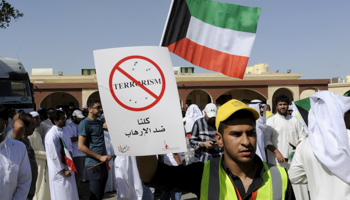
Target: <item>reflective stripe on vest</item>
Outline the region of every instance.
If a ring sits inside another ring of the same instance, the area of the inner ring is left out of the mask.
[[[205,163],[202,178],[201,185],[200,200],[221,200],[228,199],[237,200],[237,196],[233,185],[229,177],[221,166],[221,157],[212,160]],[[259,188],[257,193],[256,200],[284,200],[286,191],[287,190],[288,180],[287,174],[284,168],[267,164],[264,161],[263,163],[265,170],[262,178],[264,182]]]

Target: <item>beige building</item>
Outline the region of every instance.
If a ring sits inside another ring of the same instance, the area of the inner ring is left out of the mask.
[[[273,73],[268,71],[268,65],[262,63],[247,67],[245,75],[243,80],[226,76],[220,73],[194,73],[194,67],[174,67],[174,73],[177,83],[179,94],[180,107],[184,107],[188,104],[197,104],[202,110],[207,103],[211,103],[222,104],[233,98],[243,98],[248,100],[259,99],[268,104],[274,105],[273,101],[278,95],[283,93],[287,95],[294,101],[308,97],[321,90],[329,90],[341,95],[350,90],[350,76],[347,76],[347,82],[343,83],[330,83],[330,79],[300,79],[302,74],[282,73],[278,72]],[[71,105],[77,108],[81,108],[85,106],[88,100],[93,98],[100,99],[98,91],[96,75],[94,69],[82,69],[82,75],[65,75],[61,72],[57,75],[42,74],[37,68],[35,74],[30,76],[31,81],[34,85],[34,95],[37,108],[61,107],[65,109]],[[46,68],[45,71],[51,71]]]

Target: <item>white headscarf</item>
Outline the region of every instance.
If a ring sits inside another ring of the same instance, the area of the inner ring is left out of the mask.
[[[257,120],[256,121],[256,126],[257,140],[257,144],[256,153],[262,160],[266,162],[265,148],[264,139],[264,132],[267,127],[266,120],[266,105],[262,103],[263,109],[264,107],[263,116],[260,115],[260,104],[258,103],[256,104],[249,104],[249,107],[251,107],[255,109],[259,114],[260,118]]]
[[[350,98],[348,97],[341,96],[329,91],[321,91],[310,97],[311,106],[308,117],[308,127],[310,144],[313,152],[320,162],[326,166],[330,171],[344,181],[350,184],[350,151],[349,138],[344,120],[344,113],[350,110]]]
[[[263,131],[265,130],[267,126],[266,123],[266,104],[261,104],[262,105],[264,109],[263,114],[263,116],[260,115],[260,117],[256,122],[257,122],[256,125],[258,127]],[[253,108],[260,114],[260,104],[249,104],[250,105],[248,106]]]
[[[191,119],[188,117],[184,117],[183,120],[183,122],[187,122],[186,123],[184,126],[186,134],[189,133],[191,133],[194,123],[193,123],[192,119]]]
[[[188,108],[186,112],[186,117],[190,118],[194,123],[197,119],[198,119],[202,117],[203,117],[202,113],[198,106],[195,104],[191,104]]]

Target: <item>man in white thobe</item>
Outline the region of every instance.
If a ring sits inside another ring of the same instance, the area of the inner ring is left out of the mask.
[[[143,185],[141,179],[140,179],[135,156],[119,156],[115,159],[116,175],[115,173],[117,192],[117,200],[142,200],[143,192]]]
[[[68,166],[62,162],[61,147],[60,140],[60,136],[66,144],[68,149],[72,148],[71,147],[71,143],[66,133],[67,129],[63,127],[66,121],[65,114],[59,110],[54,110],[50,116],[55,125],[50,128],[45,137],[45,146],[47,154],[47,158],[49,173],[50,186],[50,190],[51,200],[75,200],[79,199],[76,184],[75,177],[73,172],[69,170]]]
[[[290,102],[288,97],[283,94],[276,97],[276,107],[277,113],[273,116],[268,119],[267,122],[268,127],[270,130],[265,131],[265,146],[268,150],[267,151],[268,163],[275,165],[281,166],[289,170],[290,166],[290,162],[288,160],[289,155],[291,154],[293,150],[289,143],[295,146],[297,145],[299,141],[303,140],[307,135],[304,131],[302,125],[298,119],[287,114],[288,106]],[[292,185],[297,200],[309,200],[308,196],[307,185]]]
[[[35,158],[37,163],[38,169],[38,176],[36,184],[36,189],[35,194],[33,200],[50,200],[50,194],[49,181],[46,158],[46,154],[42,139],[40,135],[37,130],[37,127],[39,127],[41,122],[40,117],[38,112],[34,111],[30,112],[30,113],[33,117],[36,127],[32,135],[28,136],[28,138],[34,151],[35,151]]]
[[[113,159],[109,161],[108,164],[110,170],[108,170],[108,177],[105,188],[105,192],[111,192],[116,191],[115,178],[115,172],[114,168],[115,168],[114,160]],[[113,157],[115,154],[113,146],[111,140],[110,135],[108,131],[104,131],[106,149],[107,151],[107,155]]]
[[[5,133],[8,122],[8,116],[7,109],[0,104],[0,175],[1,179],[0,184],[0,198],[3,200],[25,200],[28,195],[31,183],[31,170],[27,152],[25,145],[22,142],[6,137]]]
[[[309,137],[301,142],[298,146],[289,171],[289,177],[292,183],[297,184],[308,184],[311,199],[321,200],[338,199],[350,199],[350,129],[350,97],[340,96],[328,91],[323,91],[317,93],[310,97],[311,108],[309,112],[308,121]]]
[[[271,130],[267,128],[266,119],[266,105],[263,105],[261,101],[262,100],[255,99],[254,101],[253,99],[249,105],[249,107],[250,107],[254,108],[259,114],[260,112],[260,117],[257,121],[256,119],[256,128],[257,140],[256,153],[261,159],[262,160],[266,162],[267,161],[266,157],[264,139],[264,131],[269,130],[267,131]]]

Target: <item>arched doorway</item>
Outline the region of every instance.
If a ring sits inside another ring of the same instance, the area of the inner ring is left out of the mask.
[[[276,101],[277,96],[282,95],[280,94],[284,94],[288,96],[290,101],[290,105],[291,104],[293,100],[294,102],[294,95],[292,91],[286,88],[281,88],[277,90],[276,90],[274,94],[273,93],[272,103],[272,105],[273,103],[272,108],[274,114],[276,110],[275,110],[277,102]]]
[[[41,101],[40,106],[42,108],[55,108],[53,109],[59,108],[63,108],[61,109],[66,110],[70,107],[68,106],[72,106],[76,108],[79,108],[79,103],[75,97],[68,93],[64,92],[55,92],[48,95]]]
[[[266,97],[259,93],[253,90],[247,89],[236,89],[228,91],[227,92],[223,94],[218,98],[216,99],[216,103],[221,105],[232,99],[238,99],[240,100],[245,99],[250,101],[255,99],[259,99],[263,102],[265,103],[266,101]]]
[[[202,111],[208,103],[213,103],[212,98],[209,93],[203,90],[193,90],[193,91],[189,93],[186,99],[186,103],[188,106],[192,104],[196,104]]]
[[[300,97],[300,99],[304,99],[309,97],[313,95],[317,92],[317,90],[312,88],[308,88],[310,89],[307,89],[301,92]]]
[[[87,106],[87,102],[90,100],[99,100],[100,102],[100,98],[99,91],[97,91],[93,93],[88,97],[86,104]]]

